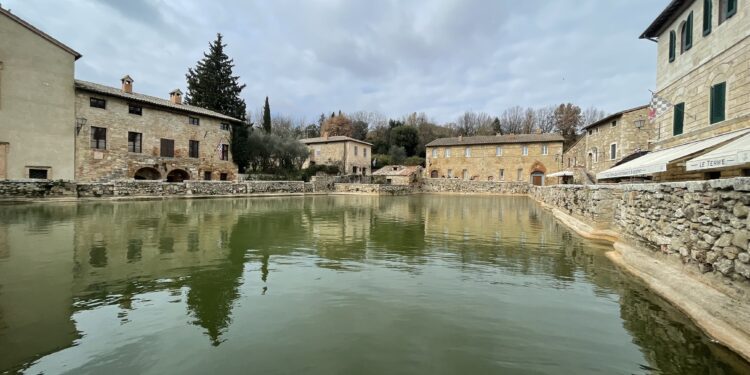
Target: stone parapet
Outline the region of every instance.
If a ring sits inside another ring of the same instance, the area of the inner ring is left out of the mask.
[[[373,184],[347,183],[338,183],[334,185],[334,193],[374,194],[381,195],[406,195],[415,193],[420,191],[417,187],[406,185],[395,185]]]
[[[529,184],[525,182],[505,182],[483,181],[469,181],[458,179],[433,179],[427,178],[422,181],[420,191],[428,193],[482,193],[503,194],[524,195],[529,193]]]

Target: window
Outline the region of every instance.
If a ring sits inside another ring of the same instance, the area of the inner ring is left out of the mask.
[[[106,149],[106,137],[107,129],[105,128],[91,126],[91,148],[96,149]]]
[[[128,109],[129,114],[140,115],[138,116],[142,115],[142,107],[137,105],[131,104],[129,104]]]
[[[528,147],[529,146],[525,145],[523,146],[522,147],[522,155],[527,156],[528,154]]]
[[[719,12],[719,24],[721,24],[725,21],[733,16],[737,11],[737,0],[719,0],[720,7]]]
[[[220,173],[220,180],[223,181],[227,181],[228,179],[228,174],[226,173]]]
[[[230,131],[231,127],[229,123],[221,123],[220,125],[220,129],[224,131]]]
[[[588,135],[591,136],[593,134],[593,130],[589,129],[588,131]]]
[[[161,139],[160,144],[160,156],[163,157],[174,157],[174,140],[170,139]]]
[[[317,146],[315,150],[315,156],[320,156],[321,154],[321,150],[320,146]]]
[[[674,61],[675,60],[676,52],[676,35],[675,31],[670,31],[669,38],[669,61],[670,63]]]
[[[498,146],[496,148],[496,156],[502,156],[502,147]]]
[[[645,124],[645,120],[637,120],[633,122],[635,123],[634,124],[637,129],[642,129]]]
[[[353,174],[356,174],[357,172],[357,167],[355,166],[353,166],[352,170]]]
[[[541,148],[541,154],[544,155],[548,155],[548,145],[542,145]]]
[[[504,180],[504,169],[500,169],[499,172],[499,180]]]
[[[616,159],[617,151],[617,145],[614,143],[610,145],[610,160],[614,160]]]
[[[517,181],[522,181],[523,170],[524,169],[521,168],[517,169]]]
[[[368,149],[365,147],[363,147],[363,156],[366,157],[367,157],[367,155]]]
[[[358,156],[358,146],[355,145],[354,148],[354,156]]]
[[[28,178],[31,179],[48,179],[48,169],[36,168],[29,168],[28,171]]]
[[[712,124],[726,120],[725,119],[726,88],[726,83],[722,82],[711,87],[710,100],[710,123]]]
[[[451,157],[451,150],[450,148],[446,148],[445,153],[445,157],[447,158]]]
[[[617,125],[617,121],[615,120],[611,122],[611,126],[614,127],[618,126]]]
[[[684,117],[684,109],[685,105],[684,102],[675,105],[673,111],[673,136],[679,135],[683,133]]]
[[[462,177],[464,180],[468,180],[469,176],[468,171],[467,169],[463,169],[462,172]]]
[[[688,17],[686,21],[684,21],[681,25],[680,31],[681,35],[681,53],[688,51],[692,46],[692,39],[693,17],[693,13],[691,12]]]
[[[199,141],[190,140],[189,143],[189,157],[192,158],[198,158],[199,156]]]
[[[438,156],[438,150],[436,149],[432,149],[432,158],[437,158]]]
[[[703,36],[707,36],[711,33],[712,21],[712,6],[713,0],[704,0],[703,9]]]
[[[189,123],[190,125],[194,125],[199,126],[200,122],[200,119],[196,117],[193,117],[189,116]]]
[[[229,160],[229,145],[226,144],[222,144],[221,147],[221,154],[220,159],[223,160]]]
[[[128,132],[128,152],[137,153],[142,153],[142,133],[134,132]]]
[[[90,107],[97,108],[106,109],[106,100],[100,98],[90,97]]]
[[[471,149],[470,147],[466,147],[465,150],[465,157],[471,157]]]
[[[204,180],[212,180],[212,172],[210,171],[204,171]]]
[[[447,172],[448,179],[449,178],[453,178],[453,176],[452,169],[448,169]]]

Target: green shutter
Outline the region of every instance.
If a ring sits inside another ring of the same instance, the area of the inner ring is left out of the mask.
[[[673,62],[675,60],[676,48],[676,35],[675,31],[670,31],[669,38],[669,62]]]
[[[737,11],[737,0],[726,0],[727,2],[727,12],[726,17],[727,19],[733,16]]]
[[[683,133],[684,119],[684,109],[685,103],[680,103],[674,106],[673,115],[673,135],[679,135]]]
[[[707,36],[711,33],[712,23],[712,4],[713,0],[704,0],[703,17],[703,36]]]
[[[724,82],[715,85],[711,88],[710,107],[710,123],[712,124],[726,120],[725,119],[726,91],[726,83]]]
[[[690,14],[688,17],[687,23],[685,26],[685,51],[686,51],[693,47],[693,12],[690,12]]]

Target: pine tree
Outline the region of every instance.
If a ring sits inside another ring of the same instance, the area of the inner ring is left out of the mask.
[[[233,75],[234,62],[223,52],[226,45],[222,43],[222,36],[219,32],[215,41],[209,44],[209,50],[197,64],[195,68],[189,68],[186,75],[187,83],[187,93],[185,99],[186,104],[197,106],[215,111],[244,121],[246,117],[246,105],[240,94],[246,85],[239,83],[239,77]]]
[[[271,115],[268,96],[267,98],[266,96],[265,103],[263,113],[263,121],[262,126],[265,132],[270,134],[272,130],[271,125]]]

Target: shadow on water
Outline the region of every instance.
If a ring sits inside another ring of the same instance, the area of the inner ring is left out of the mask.
[[[321,295],[347,289],[356,294],[392,300],[392,295],[378,295],[373,286],[402,282],[401,290],[408,291],[425,284],[407,284],[411,277],[424,277],[442,287],[445,275],[458,275],[453,283],[469,290],[445,291],[446,296],[489,293],[516,293],[532,295],[534,290],[557,290],[591,299],[611,301],[634,350],[642,355],[622,361],[638,365],[628,371],[643,373],[717,374],[750,373],[748,363],[713,343],[674,308],[622,274],[603,256],[609,246],[585,240],[575,235],[530,200],[518,197],[423,196],[403,197],[342,196],[329,197],[111,202],[4,206],[0,213],[0,348],[13,348],[0,351],[0,370],[20,371],[33,366],[55,370],[55,361],[66,361],[72,366],[107,367],[93,356],[73,353],[106,342],[88,343],[97,337],[89,327],[99,315],[114,312],[122,331],[134,336],[126,347],[133,348],[139,337],[152,343],[151,332],[138,332],[134,327],[143,319],[138,312],[148,310],[151,327],[170,325],[176,341],[189,336],[188,326],[198,327],[210,346],[218,349],[230,344],[251,346],[255,343],[242,341],[243,332],[233,330],[234,322],[245,318],[234,311],[247,303],[270,309],[294,291],[287,278],[312,270],[315,275],[307,284],[325,278],[346,277],[350,285],[327,284]],[[356,279],[345,275],[386,278],[366,289],[356,289]],[[183,310],[168,321],[154,314],[176,308]],[[269,310],[271,320],[301,312]],[[126,351],[116,354],[121,361],[130,360]],[[424,295],[439,299],[434,290]],[[591,297],[579,291],[591,288]]]

